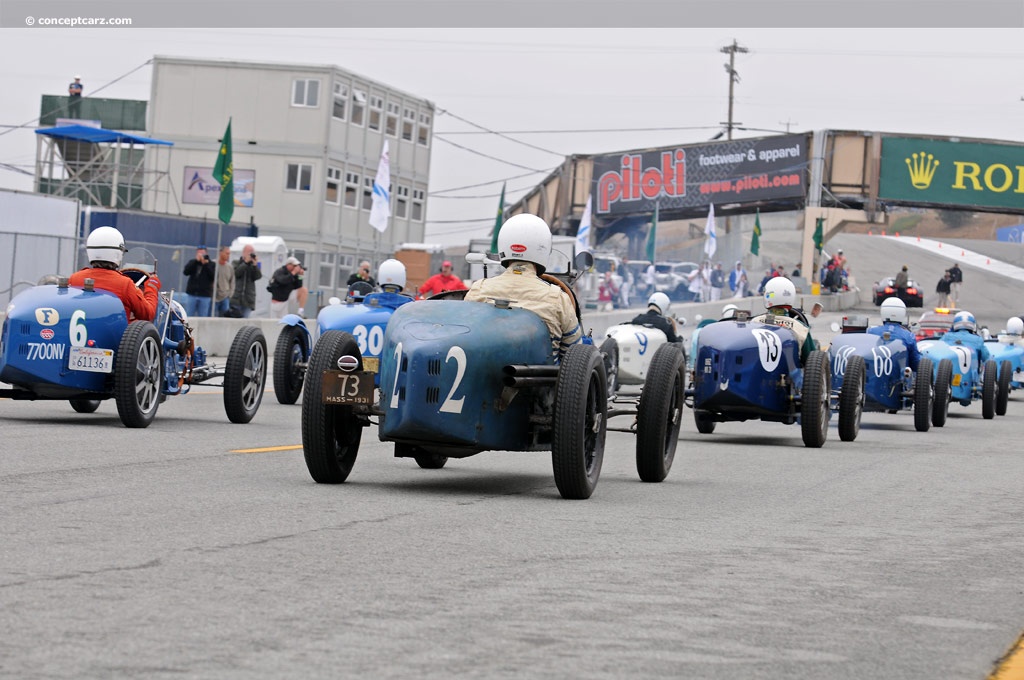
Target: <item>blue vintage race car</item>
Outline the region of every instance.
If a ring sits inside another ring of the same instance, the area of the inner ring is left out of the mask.
[[[959,344],[949,344],[941,340],[926,340],[917,343],[922,355],[931,359],[934,369],[935,398],[937,403],[945,398],[967,407],[976,399],[981,398],[983,419],[992,419],[1000,410],[1005,415],[1008,398],[1010,371],[1001,385],[998,379],[998,366],[995,360],[990,359],[981,366],[978,353],[967,346]],[[950,395],[945,395],[947,388]]]
[[[465,458],[487,450],[524,451],[550,450],[556,486],[564,498],[589,498],[598,482],[603,460],[608,408],[607,359],[594,344],[573,345],[558,365],[553,362],[548,328],[536,314],[504,303],[492,304],[454,299],[432,299],[405,304],[394,311],[386,328],[380,360],[379,397],[375,396],[377,373],[368,371],[355,337],[346,332],[326,330],[317,343],[310,359],[303,395],[302,432],[306,465],[315,482],[337,484],[346,480],[356,459],[363,429],[377,417],[379,440],[395,443],[395,457],[412,457],[422,468],[441,468],[449,458]],[[643,481],[662,482],[672,464],[684,389],[683,357],[677,346],[667,345],[653,357],[638,409],[637,468]]]
[[[114,398],[121,421],[126,427],[145,428],[151,423],[164,397],[187,393],[192,386],[222,377],[225,410],[230,421],[245,424],[253,418],[261,403],[266,378],[267,350],[263,333],[256,327],[243,327],[235,336],[224,368],[207,363],[206,351],[196,345],[182,307],[167,293],[161,293],[155,322],[127,320],[123,303],[113,292],[69,287],[65,278],[56,284],[40,285],[19,294],[9,304],[0,339],[0,381],[13,387],[0,390],[0,396],[18,400],[68,400],[75,411],[88,414],[97,410],[101,401]],[[152,255],[138,255],[133,248],[126,255],[127,271],[137,282],[153,272]]]
[[[998,380],[995,411],[997,415],[1005,415],[1007,407],[1009,392],[1013,389],[1018,389],[1024,386],[1024,375],[1024,350],[1020,338],[1001,335],[996,338],[986,340],[986,345],[998,367]]]
[[[701,328],[694,364],[692,403],[697,430],[705,434],[713,433],[717,422],[757,419],[792,424],[800,421],[803,441],[806,447],[821,447],[826,440],[830,415],[830,379],[828,354],[819,350],[810,353],[804,366],[800,363],[800,347],[791,329],[750,320],[748,312],[741,311],[735,319],[719,321]],[[861,399],[856,406],[858,422]]]
[[[859,430],[859,420],[856,416],[856,401],[862,401],[860,411],[889,412],[913,408],[915,430],[927,432],[932,424],[940,428],[945,422],[945,414],[948,407],[948,391],[943,399],[935,399],[932,383],[932,360],[926,357],[920,359],[917,372],[913,372],[908,365],[908,349],[904,342],[897,338],[866,333],[868,325],[867,317],[847,317],[843,319],[842,334],[833,337],[829,350],[832,372],[832,389],[839,418],[838,428],[841,439],[851,442]]]
[[[368,284],[360,282],[349,294],[344,302],[336,298],[319,312],[317,319],[317,335],[321,337],[328,329],[348,332],[354,337],[365,361],[378,361],[383,344],[384,331],[393,310],[413,300],[411,296],[386,292],[372,292]],[[289,314],[281,320],[282,328],[275,347],[273,377],[275,395],[280,404],[295,404],[302,392],[303,384],[314,342],[313,336],[303,319],[297,315]]]

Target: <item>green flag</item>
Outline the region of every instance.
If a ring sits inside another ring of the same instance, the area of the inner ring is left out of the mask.
[[[220,183],[219,210],[219,219],[226,224],[230,222],[233,214],[234,203],[233,168],[231,133],[231,118],[229,122],[223,139],[213,171],[213,178]]]
[[[755,222],[750,248],[751,252],[755,256],[759,254],[759,239],[762,232],[761,229],[759,215],[759,208],[756,213]]]
[[[823,216],[816,219],[816,228],[813,236],[815,248],[820,252],[823,248],[823,225],[825,220]]]
[[[494,227],[493,226],[492,237],[490,252],[494,253],[498,253],[498,234],[503,221],[504,209],[504,202],[506,185],[504,182],[501,194]]]
[[[659,212],[659,204],[656,202],[655,210],[653,214],[652,219],[647,238],[646,247],[646,257],[651,263],[655,263],[656,251],[656,234]]]

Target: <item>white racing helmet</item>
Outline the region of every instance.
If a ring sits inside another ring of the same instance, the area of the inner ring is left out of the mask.
[[[116,267],[120,267],[126,250],[124,238],[120,231],[113,227],[105,226],[93,230],[88,236],[86,244],[87,256],[90,262],[106,262],[112,264]]]
[[[392,288],[397,287],[398,291],[403,290],[406,284],[406,267],[401,261],[392,258],[383,261],[379,266],[377,280],[382,289],[387,291],[390,286]]]
[[[723,307],[721,315],[721,319],[727,319],[734,318],[739,307],[735,304],[729,303]]]
[[[794,284],[789,278],[779,276],[771,279],[765,284],[764,293],[764,305],[767,310],[773,307],[793,307],[796,300],[796,292]]]
[[[546,222],[538,216],[524,213],[513,216],[503,223],[498,234],[498,253],[501,264],[507,267],[509,262],[516,260],[530,262],[536,265],[539,273],[544,273],[548,266],[552,244],[552,236],[550,228]]]
[[[1019,336],[1024,335],[1024,321],[1019,317],[1011,317],[1006,323],[1006,334],[1010,335]]]
[[[662,315],[666,315],[668,313],[670,305],[670,299],[667,294],[660,292],[655,292],[648,298],[648,305],[657,307],[657,308]]]
[[[908,316],[905,303],[900,299],[896,297],[889,297],[884,300],[880,307],[881,318],[883,322],[888,322],[906,325]]]
[[[961,311],[956,314],[953,321],[952,328],[953,331],[966,330],[973,333],[977,333],[977,324],[974,315],[966,311]]]

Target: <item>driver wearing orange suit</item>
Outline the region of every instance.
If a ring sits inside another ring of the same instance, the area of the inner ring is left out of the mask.
[[[110,227],[100,227],[90,233],[86,247],[91,266],[74,273],[69,279],[69,286],[84,287],[86,279],[93,279],[95,288],[112,292],[122,300],[128,321],[137,320],[153,321],[156,315],[159,291],[161,287],[160,281],[155,275],[151,275],[144,284],[142,289],[136,287],[134,281],[119,270],[125,250],[123,237],[117,229]]]

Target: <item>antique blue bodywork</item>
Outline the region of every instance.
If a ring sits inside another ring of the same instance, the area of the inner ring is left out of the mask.
[[[951,400],[956,401],[965,406],[969,406],[973,399],[981,397],[983,384],[978,353],[970,347],[962,345],[952,345],[940,340],[928,340],[917,343],[922,355],[931,358],[934,366],[933,371],[937,377],[940,362],[944,359],[948,359],[952,365]]]
[[[864,359],[866,371],[865,398],[864,409],[870,411],[883,411],[905,409],[913,404],[905,394],[912,388],[913,380],[903,374],[908,365],[908,349],[900,339],[886,339],[881,336],[865,333],[845,333],[835,336],[829,349],[833,392],[841,391],[846,368],[852,356],[860,356]]]

